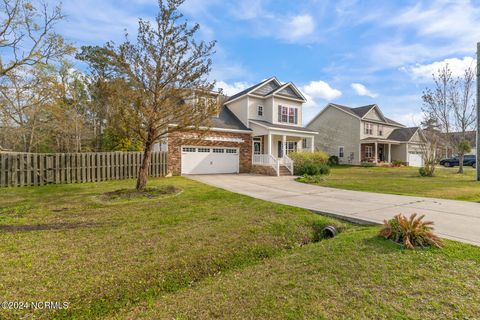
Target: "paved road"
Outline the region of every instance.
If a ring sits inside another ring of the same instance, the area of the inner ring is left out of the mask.
[[[407,215],[414,213],[425,214],[425,219],[434,221],[436,233],[443,237],[480,246],[480,203],[417,197],[382,194],[344,190],[310,185],[296,182],[291,176],[274,177],[244,174],[238,175],[206,175],[188,176],[195,180],[234,192],[277,203],[295,206],[361,223],[382,223],[384,219],[388,219],[399,213]]]

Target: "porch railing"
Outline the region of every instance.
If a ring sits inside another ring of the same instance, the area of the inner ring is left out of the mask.
[[[294,163],[292,159],[287,156],[289,155],[284,155],[283,160],[283,164],[290,172],[293,176],[293,172],[294,168],[293,165]]]
[[[280,160],[276,158],[272,155],[266,154],[254,154],[252,160],[252,164],[257,165],[271,166],[275,171],[277,175],[278,176],[280,172]]]

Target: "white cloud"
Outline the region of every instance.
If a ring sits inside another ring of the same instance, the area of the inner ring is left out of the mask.
[[[319,98],[326,100],[332,100],[341,96],[343,93],[339,90],[333,88],[327,83],[321,80],[317,81],[312,81],[308,84],[303,87],[303,92],[309,96],[314,99]]]
[[[305,97],[307,101],[304,105],[306,107],[319,107],[318,99],[323,100],[330,101],[335,99],[341,96],[343,94],[340,90],[332,88],[329,84],[321,80],[316,81],[312,81],[307,84],[300,89]]]
[[[471,67],[475,67],[476,63],[475,59],[471,57],[464,57],[463,59],[453,58],[445,59],[441,61],[437,61],[429,64],[415,64],[417,65],[402,68],[400,69],[408,73],[415,79],[424,80],[428,81],[432,79],[432,74],[435,74],[436,72],[447,64],[452,72],[452,76],[462,76],[467,68]]]
[[[282,30],[281,35],[285,40],[290,41],[296,41],[301,40],[307,38],[314,33],[315,29],[315,23],[313,18],[309,15],[298,15],[290,18],[290,20],[283,26]]]
[[[351,86],[358,95],[363,96],[367,96],[373,98],[375,98],[379,95],[376,93],[374,93],[367,89],[363,84],[359,83],[352,83]]]
[[[223,89],[223,93],[228,96],[231,96],[239,92],[244,90],[252,85],[246,82],[235,82],[232,84],[227,83],[223,81],[218,81],[216,84],[216,89]]]

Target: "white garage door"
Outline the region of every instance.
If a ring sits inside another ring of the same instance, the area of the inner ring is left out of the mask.
[[[212,147],[190,146],[182,146],[181,151],[181,174],[205,174],[228,173],[239,173],[239,152],[238,148]]]
[[[418,167],[422,167],[423,165],[423,159],[421,154],[419,153],[409,153],[408,160],[409,166]]]

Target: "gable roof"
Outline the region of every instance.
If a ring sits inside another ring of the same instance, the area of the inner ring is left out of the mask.
[[[264,97],[268,97],[272,95],[278,95],[287,98],[300,100],[306,103],[306,99],[300,91],[292,82],[281,84],[279,80],[275,77],[271,77],[240,92],[229,97],[225,102],[227,104],[245,95],[250,94],[257,96]]]
[[[246,127],[230,109],[226,106],[222,106],[219,113],[217,117],[212,117],[210,125],[211,128],[230,129],[235,130],[241,130],[252,131],[247,127]]]
[[[267,83],[272,81],[276,81],[280,86],[280,82],[275,78],[277,77],[272,77],[268,79],[267,79],[244,90],[229,97],[226,102],[228,102],[246,94],[247,94],[262,86]]]
[[[326,106],[332,106],[342,110],[348,113],[361,119],[363,119],[368,112],[373,108],[376,108],[380,115],[384,120],[382,122],[396,126],[405,127],[404,125],[400,123],[388,118],[384,116],[377,104],[372,104],[364,106],[353,108],[333,103],[330,103]]]
[[[394,129],[388,137],[388,139],[393,140],[399,141],[406,142],[410,141],[415,134],[419,129],[419,127],[410,127],[406,128],[402,128]]]

